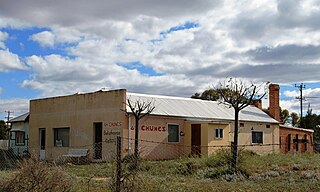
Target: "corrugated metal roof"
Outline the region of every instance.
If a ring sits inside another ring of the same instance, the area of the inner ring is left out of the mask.
[[[155,115],[178,117],[189,118],[201,119],[220,120],[234,120],[234,109],[230,108],[226,105],[215,101],[208,101],[196,99],[177,97],[168,96],[152,95],[132,93],[127,93],[127,97],[130,101],[134,102],[138,100],[142,102],[152,102],[155,107],[154,111],[150,114]],[[242,121],[262,122],[273,123],[278,123],[275,119],[271,118],[271,117],[261,110],[254,106],[249,106],[240,111],[240,115],[239,119]],[[127,105],[127,111],[130,111],[130,109]]]
[[[295,127],[288,125],[280,125],[280,128],[284,128],[296,130],[301,131],[312,132],[313,134],[314,131],[315,130],[302,128]]]
[[[23,114],[14,118],[10,119],[9,121],[10,123],[15,122],[22,122],[26,121],[29,115],[29,113],[24,113],[26,114]]]

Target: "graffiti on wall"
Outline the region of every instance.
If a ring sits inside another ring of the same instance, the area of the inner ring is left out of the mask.
[[[121,135],[121,131],[122,125],[123,123],[120,121],[109,121],[111,122],[106,122],[103,124],[104,126],[103,134],[105,138],[104,141],[107,143],[114,143],[116,137]]]
[[[165,132],[167,131],[166,126],[162,126],[148,125],[141,125],[140,128],[141,131],[145,131],[158,132]],[[131,126],[131,130],[134,130],[135,129],[134,126]]]

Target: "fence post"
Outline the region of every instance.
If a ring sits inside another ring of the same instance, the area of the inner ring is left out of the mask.
[[[117,136],[116,145],[116,192],[120,192],[121,178],[121,137],[119,136]]]

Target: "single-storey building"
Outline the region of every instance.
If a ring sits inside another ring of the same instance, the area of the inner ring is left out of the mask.
[[[11,124],[10,129],[9,147],[13,152],[16,155],[21,156],[25,155],[28,151],[29,123],[29,113],[24,113],[26,114],[23,114],[14,118],[10,119],[9,123]]]
[[[313,152],[313,136],[314,130],[310,129],[306,129],[289,126],[284,125],[280,125],[280,151],[284,153],[308,152]]]
[[[89,160],[95,160],[111,158],[115,152],[115,138],[120,135],[123,139],[123,154],[130,154],[133,150],[135,120],[127,104],[128,100],[132,102],[151,102],[155,108],[150,115],[145,116],[139,123],[139,137],[140,141],[139,148],[142,157],[150,159],[168,159],[184,155],[194,154],[209,155],[219,148],[230,146],[233,140],[234,116],[234,110],[219,102],[168,96],[128,93],[125,89],[108,91],[102,90],[95,92],[32,100],[30,102],[30,143],[30,150],[39,155],[40,159],[52,160],[66,153],[71,148],[84,148],[89,149]],[[252,105],[240,111],[239,146],[260,153],[279,152],[279,122],[260,109]],[[270,96],[270,100],[279,99],[279,92],[276,92],[277,97]],[[277,107],[276,112],[279,106],[270,106],[270,108]]]

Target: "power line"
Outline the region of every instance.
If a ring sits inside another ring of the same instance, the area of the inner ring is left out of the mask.
[[[302,127],[302,117],[303,107],[303,103],[302,103],[304,98],[303,97],[303,90],[305,87],[305,86],[302,82],[300,85],[296,85],[295,83],[295,87],[299,88],[300,93],[300,97],[298,98],[300,101],[300,127]]]
[[[15,112],[9,110],[4,112],[8,114],[7,115],[5,118],[7,119],[6,125],[7,124],[8,127],[10,118],[12,118],[11,115],[12,114]]]

